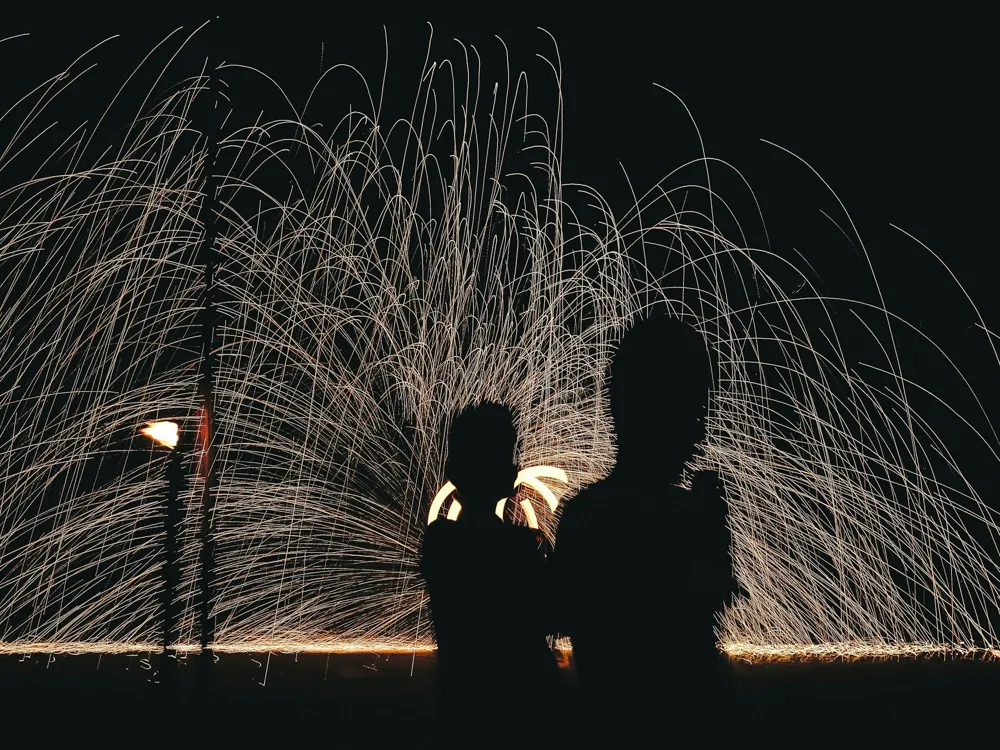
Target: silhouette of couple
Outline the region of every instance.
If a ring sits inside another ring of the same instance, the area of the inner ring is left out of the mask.
[[[565,746],[585,739],[620,743],[624,747],[658,745],[704,715],[718,717],[711,728],[699,724],[699,747],[723,729],[731,695],[728,666],[715,644],[714,619],[734,592],[725,504],[716,473],[695,474],[688,490],[676,486],[704,436],[712,367],[704,340],[695,330],[670,317],[648,318],[625,334],[614,356],[607,381],[618,450],[615,467],[607,478],[584,489],[565,506],[550,555],[539,531],[503,523],[494,513],[497,501],[511,495],[518,471],[514,461],[518,438],[510,410],[492,402],[469,407],[454,419],[449,436],[447,473],[463,505],[457,521],[437,520],[426,529],[420,566],[428,589],[438,651],[440,724],[443,734],[462,747]],[[569,715],[549,636],[569,635],[580,697],[575,725],[581,737],[561,725]]]

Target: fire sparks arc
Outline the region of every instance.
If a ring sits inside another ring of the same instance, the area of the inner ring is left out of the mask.
[[[564,470],[551,466],[541,465],[527,468],[520,471],[514,485],[514,489],[524,484],[536,491],[546,502],[552,512],[558,508],[559,500],[549,487],[540,479],[552,479],[565,483],[569,480]],[[437,519],[446,500],[457,488],[449,481],[444,484],[436,494],[429,510],[428,525]],[[524,498],[520,503],[530,527],[534,529],[540,528],[532,502]],[[458,500],[453,500],[446,516],[448,520],[456,520],[461,512],[461,505]],[[504,507],[510,498],[503,498],[496,505],[496,515],[502,519]]]

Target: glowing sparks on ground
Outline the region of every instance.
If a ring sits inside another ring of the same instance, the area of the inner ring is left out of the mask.
[[[40,641],[15,642],[0,642],[0,655],[20,655],[43,654],[61,655],[150,653],[160,653],[163,649],[162,643],[148,642],[134,642],[114,641],[110,642],[92,641],[77,642],[67,641],[50,642]]]
[[[783,661],[830,660],[844,661],[867,660],[882,660],[923,657],[943,657],[1000,659],[1000,649],[965,647],[947,644],[911,643],[888,644],[857,642],[830,642],[819,644],[792,644],[763,646],[747,643],[725,643],[721,650],[732,659],[755,663]]]
[[[169,421],[157,421],[148,423],[147,426],[140,429],[141,433],[162,445],[172,449],[177,447],[179,436],[179,428],[177,423]]]
[[[436,649],[433,643],[416,643],[408,641],[388,641],[376,639],[351,641],[321,640],[317,641],[285,639],[224,644],[213,644],[212,652],[233,654],[254,653],[320,653],[341,654],[364,653],[419,653],[432,652]],[[19,642],[5,643],[0,642],[0,655],[43,654],[107,654],[156,653],[163,650],[162,643],[142,642]],[[200,643],[178,643],[170,647],[170,651],[186,654],[197,654],[200,650]]]
[[[764,646],[747,643],[725,643],[719,649],[732,660],[753,663],[796,661],[869,661],[921,658],[968,658],[1000,660],[1000,649],[994,649],[945,644],[915,643],[885,644],[858,642],[830,642],[821,644],[791,644]],[[393,654],[434,653],[437,647],[431,642],[395,641],[364,639],[351,641],[331,640],[311,640],[303,638],[213,644],[212,651],[221,654],[281,653],[326,654]],[[162,651],[162,644],[150,642],[29,642],[0,643],[0,655],[62,654],[66,655],[103,654],[155,653]],[[200,650],[199,643],[178,643],[168,650],[181,654],[197,654]],[[557,643],[556,650],[567,655],[573,653],[570,642],[564,639]],[[482,647],[488,651],[488,643]]]
[[[521,482],[545,501],[498,508],[554,537],[560,503],[614,465],[612,431],[602,389],[609,355],[626,326],[653,307],[671,311],[703,331],[720,362],[703,461],[725,477],[741,598],[720,618],[719,641],[739,658],[994,652],[1000,643],[992,620],[1000,602],[999,523],[936,431],[913,407],[914,385],[900,367],[893,333],[904,329],[931,341],[878,304],[823,296],[805,264],[722,234],[712,217],[727,203],[686,176],[658,184],[619,214],[595,191],[562,183],[559,99],[547,118],[528,109],[524,84],[478,90],[467,64],[429,64],[415,94],[415,122],[398,121],[377,109],[336,112],[328,128],[301,112],[259,113],[264,76],[244,90],[233,81],[247,69],[224,65],[226,101],[204,108],[205,78],[174,87],[137,116],[130,129],[107,134],[115,148],[98,148],[103,133],[41,123],[46,103],[85,84],[86,56],[0,117],[25,121],[0,148],[0,168],[27,162],[30,177],[0,193],[0,492],[0,652],[131,650],[157,642],[162,548],[163,461],[135,436],[137,423],[171,413],[182,427],[198,414],[202,291],[197,253],[206,236],[201,210],[207,153],[195,112],[219,111],[217,277],[221,321],[216,338],[215,619],[218,651],[426,648],[429,617],[416,560],[424,524],[439,517],[447,499],[443,437],[453,412],[480,398],[507,402],[519,416]],[[196,644],[202,477],[194,465],[180,499],[179,641]],[[841,344],[845,319],[859,320],[885,360],[857,364]],[[997,458],[1000,448],[987,414],[961,414],[982,455]],[[67,143],[57,155],[34,144],[42,133]],[[519,150],[534,157],[529,175],[509,163]],[[17,39],[0,44],[0,55],[21,53]],[[627,545],[627,523],[612,543]]]

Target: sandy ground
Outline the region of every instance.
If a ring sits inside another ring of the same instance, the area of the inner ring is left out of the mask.
[[[186,747],[431,747],[436,713],[433,698],[434,654],[271,654],[220,655],[214,670],[214,689],[207,699],[196,690],[197,657],[179,663],[176,690],[170,695],[159,680],[158,656],[0,656],[0,717],[10,736],[24,739],[9,747],[48,746],[61,737],[75,745],[90,735],[106,746],[180,744]],[[1000,710],[1000,662],[924,660],[888,662],[735,665],[738,705],[730,715],[720,715],[705,705],[704,727],[727,726],[735,742],[758,747],[848,746],[853,747],[994,747]],[[665,702],[684,685],[671,673],[668,655],[653,653],[638,655],[649,662],[649,690],[659,690]],[[574,677],[571,665],[564,669],[571,708],[551,716],[569,748],[589,745],[572,730],[581,724],[573,709]],[[711,747],[716,743],[696,738],[677,739],[665,725],[650,747]],[[498,707],[498,720],[516,721],[520,707]],[[483,653],[483,669],[489,669],[489,653]]]

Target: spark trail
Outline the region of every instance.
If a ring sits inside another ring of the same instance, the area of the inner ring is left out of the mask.
[[[312,123],[304,110],[265,114],[227,81],[248,72],[236,64],[221,66],[220,141],[207,145],[192,104],[207,93],[204,73],[147,99],[128,129],[103,150],[92,146],[97,128],[71,130],[50,154],[32,140],[46,128],[45,107],[70,91],[86,57],[4,115],[0,177],[29,163],[29,174],[0,193],[0,254],[4,298],[0,323],[0,650],[126,650],[156,641],[164,459],[136,437],[147,421],[167,418],[196,429],[201,277],[197,262],[207,149],[216,149],[218,191],[216,433],[216,651],[398,649],[430,646],[416,556],[430,503],[442,485],[447,421],[461,406],[485,398],[511,403],[519,417],[522,466],[556,466],[567,480],[544,480],[559,502],[606,474],[615,459],[610,419],[600,390],[608,356],[630,322],[652,308],[668,310],[701,329],[717,354],[719,368],[703,462],[720,470],[727,482],[737,575],[746,594],[719,620],[720,645],[734,655],[769,658],[817,655],[887,655],[997,648],[998,562],[998,522],[928,422],[911,408],[891,333],[906,326],[878,301],[829,299],[811,285],[800,261],[726,238],[713,217],[725,211],[723,198],[702,187],[709,211],[667,179],[620,213],[594,190],[562,183],[559,105],[546,118],[528,106],[526,79],[480,87],[476,56],[464,48],[460,62],[427,64],[408,120],[387,117],[374,90],[367,109],[348,109],[329,127]],[[196,648],[199,487],[195,478],[185,492],[180,651]],[[850,367],[830,310],[850,305],[884,347],[888,388]],[[553,537],[559,512],[524,485],[541,529]],[[975,434],[995,459],[997,440],[992,432]],[[524,523],[522,505],[510,502],[506,517]],[[776,276],[795,277],[796,293],[787,292]]]

